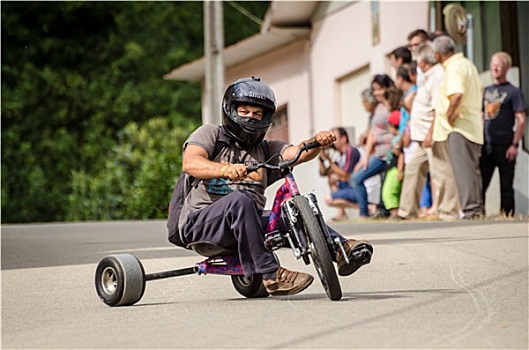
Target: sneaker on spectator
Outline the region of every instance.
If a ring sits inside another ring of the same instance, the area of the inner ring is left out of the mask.
[[[338,274],[341,276],[347,276],[352,274],[357,271],[360,267],[369,263],[373,252],[373,246],[369,242],[364,240],[359,241],[352,239],[350,239],[343,243],[343,246],[349,260],[349,263],[347,263],[342,254],[341,250],[338,250],[336,258],[337,263],[338,267]]]
[[[263,280],[263,284],[270,295],[291,295],[299,293],[305,289],[310,286],[314,279],[311,275],[301,272],[291,271],[286,269],[282,267],[279,267],[275,279]]]
[[[439,214],[439,219],[442,221],[447,221],[449,222],[456,221],[460,218],[455,216],[446,214]]]
[[[390,215],[389,211],[385,210],[380,210],[378,211],[370,217],[371,219],[376,220],[384,220],[389,218],[390,216]]]
[[[482,220],[486,217],[481,213],[473,213],[471,214],[466,214],[461,218],[464,220]]]

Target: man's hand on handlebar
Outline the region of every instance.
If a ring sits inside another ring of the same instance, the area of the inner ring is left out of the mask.
[[[322,148],[326,148],[332,145],[335,140],[337,139],[335,134],[331,131],[321,131],[314,136],[314,140],[318,142],[322,147]]]
[[[315,158],[319,154],[320,150],[330,147],[333,143],[337,139],[335,134],[331,131],[320,131],[313,137],[312,141],[302,143],[299,148],[303,149],[304,146],[306,150],[301,156],[299,163],[307,162]],[[317,145],[314,144],[317,143]]]
[[[223,173],[222,176],[231,180],[232,181],[238,181],[243,179],[246,178],[247,174],[247,167],[243,164],[225,164],[226,168]]]

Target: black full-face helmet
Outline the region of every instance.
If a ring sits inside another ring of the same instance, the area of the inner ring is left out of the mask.
[[[276,108],[275,96],[271,88],[266,84],[260,81],[260,78],[253,77],[251,78],[242,78],[232,83],[226,90],[223,100],[223,125],[229,133],[243,145],[252,146],[261,142],[272,124]],[[263,107],[263,116],[261,120],[247,117],[242,117],[237,114],[237,106],[241,104],[246,104]]]

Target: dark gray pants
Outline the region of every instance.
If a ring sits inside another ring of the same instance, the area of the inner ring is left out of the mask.
[[[266,249],[264,245],[264,237],[270,211],[259,210],[250,194],[245,191],[236,191],[227,195],[205,208],[190,214],[183,230],[183,236],[187,244],[193,242],[206,241],[226,249],[238,251],[241,264],[245,275],[250,276],[256,273],[262,274],[275,272],[279,266],[272,252]],[[333,229],[328,227],[329,232],[332,238],[338,237],[342,242],[346,240]],[[281,219],[278,229],[281,233],[288,231]]]

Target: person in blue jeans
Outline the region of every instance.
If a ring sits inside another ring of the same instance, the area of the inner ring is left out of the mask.
[[[392,135],[389,131],[387,123],[387,118],[390,113],[386,105],[384,96],[387,89],[395,86],[393,81],[387,74],[379,74],[374,77],[371,84],[373,94],[379,103],[374,111],[370,126],[370,131],[367,137],[367,141],[364,155],[360,161],[359,168],[352,176],[353,187],[359,208],[359,213],[361,217],[369,217],[367,192],[364,182],[369,178],[377,174],[383,173],[386,168],[386,158],[391,146]]]

